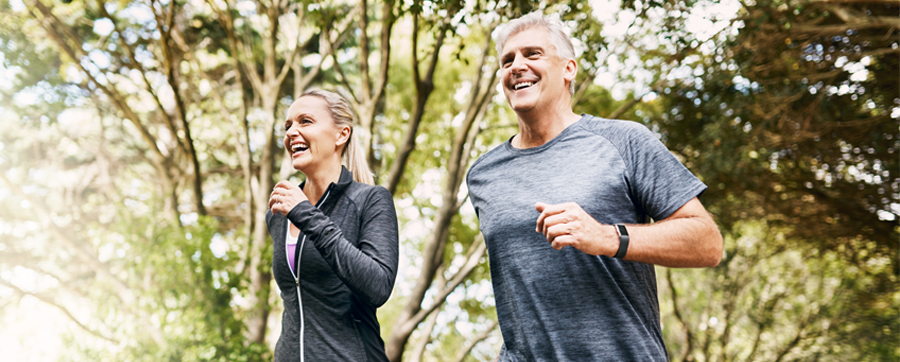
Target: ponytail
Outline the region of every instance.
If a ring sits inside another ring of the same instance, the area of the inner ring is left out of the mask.
[[[372,185],[374,185],[374,176],[367,163],[365,150],[361,146],[359,140],[351,125],[351,133],[343,151],[343,163],[353,175],[356,182]]]
[[[374,176],[367,163],[365,150],[361,146],[353,126],[355,117],[348,103],[343,97],[336,93],[323,90],[311,90],[302,94],[298,99],[307,96],[313,96],[321,98],[327,103],[329,111],[336,127],[350,126],[351,133],[342,151],[342,163],[353,175],[354,181],[365,184],[374,185]]]

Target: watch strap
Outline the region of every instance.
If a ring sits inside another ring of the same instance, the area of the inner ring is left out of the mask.
[[[619,238],[619,248],[617,252],[613,258],[622,259],[626,255],[629,243],[629,236],[625,225],[621,224],[616,224],[614,225]]]

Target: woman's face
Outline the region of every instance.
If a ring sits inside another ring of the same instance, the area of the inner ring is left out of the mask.
[[[285,124],[286,133],[284,141],[285,148],[291,156],[292,164],[295,169],[307,173],[318,167],[334,162],[340,163],[340,153],[349,136],[350,126],[337,128],[328,110],[326,101],[316,96],[306,96],[298,99],[290,106]]]

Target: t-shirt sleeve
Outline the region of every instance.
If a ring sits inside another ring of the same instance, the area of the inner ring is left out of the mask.
[[[633,122],[624,122],[626,130],[624,143],[619,148],[626,163],[626,180],[636,204],[642,208],[644,212],[655,220],[663,220],[676,211],[693,198],[701,195],[707,189],[706,185],[691,173],[665,146],[651,131],[644,126]]]

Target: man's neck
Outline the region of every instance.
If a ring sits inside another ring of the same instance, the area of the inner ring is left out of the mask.
[[[518,113],[519,134],[514,137],[512,141],[513,147],[524,149],[525,148],[531,148],[540,146],[548,142],[557,136],[569,126],[579,120],[581,116],[573,112],[570,108],[558,111],[538,113],[533,111],[529,112]]]

